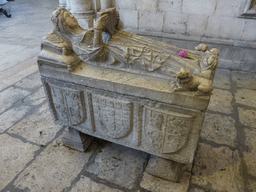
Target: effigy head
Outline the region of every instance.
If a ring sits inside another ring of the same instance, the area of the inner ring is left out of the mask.
[[[64,8],[60,7],[56,8],[55,8],[52,14],[52,15],[51,19],[54,25],[56,30],[62,32],[71,32],[77,28],[79,28],[79,26],[78,22],[74,16],[68,11]]]

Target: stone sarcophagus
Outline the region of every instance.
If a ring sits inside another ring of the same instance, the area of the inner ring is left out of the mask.
[[[97,19],[94,23],[94,27],[88,30],[80,28],[75,18],[64,8],[58,8],[53,11],[52,20],[55,27],[43,40],[41,47],[42,49],[38,57],[38,64],[52,114],[56,123],[69,127],[69,132],[63,140],[65,145],[84,152],[95,136],[96,137],[139,150],[143,151],[177,164],[192,164],[196,150],[204,117],[204,113],[208,105],[212,88],[212,83],[218,63],[219,50],[215,49],[208,50],[208,46],[201,44],[194,50],[186,50],[186,56],[178,57],[182,49],[133,34],[118,29],[119,16],[117,11],[113,8],[97,13]],[[176,182],[178,177],[176,171],[175,175],[165,178]]]

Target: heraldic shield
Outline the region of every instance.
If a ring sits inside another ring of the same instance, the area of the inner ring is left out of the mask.
[[[53,112],[55,120],[64,125],[69,126],[73,125],[77,125],[81,123],[85,120],[85,114],[84,105],[82,100],[83,96],[83,92],[69,89],[62,89],[56,86],[52,85],[51,86],[51,94],[53,102],[54,107]]]
[[[191,116],[178,113],[174,112],[165,111],[158,109],[154,109],[149,107],[145,107],[144,132],[148,140],[153,146],[155,148],[159,150],[163,153],[172,153],[177,151],[184,147],[188,139],[189,134],[191,129],[193,117]]]
[[[131,132],[132,110],[132,103],[125,101],[114,99],[96,95],[93,95],[93,107],[95,122],[96,131],[98,132],[102,132],[103,130],[104,135],[106,135],[112,138],[122,138],[126,136]]]

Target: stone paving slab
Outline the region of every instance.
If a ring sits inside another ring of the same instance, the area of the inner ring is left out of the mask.
[[[256,192],[256,145],[255,141],[256,135],[256,121],[255,117],[256,111],[256,84],[255,79],[256,73],[236,71],[242,63],[228,63],[222,59],[214,79],[214,89],[201,134],[201,139],[194,163],[193,172],[191,183],[184,179],[181,186],[168,181],[157,178],[146,173],[145,168],[148,162],[148,154],[105,142],[95,142],[90,148],[88,152],[83,153],[61,146],[62,128],[55,125],[49,111],[37,67],[36,59],[40,49],[41,38],[53,29],[50,19],[51,12],[58,4],[58,0],[21,0],[11,2],[13,11],[11,20],[0,14],[0,50],[4,50],[0,54],[0,137],[0,191],[60,191],[117,192],[121,191],[130,192],[151,192],[186,191],[189,185],[189,192],[237,192]],[[199,42],[180,41],[167,38],[151,37],[153,38],[180,47],[193,49]],[[233,50],[226,46],[220,46],[220,50],[227,51]],[[234,69],[220,69],[224,66],[229,66]],[[241,52],[246,56],[246,50],[241,47]],[[253,62],[254,57],[248,58]]]
[[[231,93],[229,91],[218,89],[213,89],[211,99],[210,97],[210,102],[208,107],[208,111],[209,110],[216,112],[231,114],[233,109],[233,108],[231,104],[232,98],[233,98]]]
[[[49,110],[48,104],[45,104],[41,107],[31,115],[21,121],[13,126],[8,130],[8,133],[18,135],[24,138],[29,141],[33,142],[40,145],[45,145],[55,137],[57,132],[63,127],[54,123]]]
[[[237,192],[244,191],[244,185],[242,175],[240,170],[242,165],[241,164],[241,160],[239,157],[239,153],[237,150],[233,151],[226,147],[221,147],[215,148],[207,144],[200,144],[196,155],[195,160],[194,166],[192,172],[192,177],[191,182],[196,185],[205,187],[205,189],[218,191],[222,192],[227,191]]]
[[[72,189],[71,192],[121,192],[121,190],[111,188],[103,184],[94,182],[90,180],[91,179],[82,175],[80,179]]]
[[[61,143],[61,136],[57,139],[50,145],[34,160],[32,164],[27,167],[18,177],[14,184],[15,187],[22,190],[28,190],[32,192],[47,191],[45,192],[54,191],[63,191],[65,188],[70,186],[73,179],[75,179],[81,171],[94,151],[96,145],[91,146],[89,152],[83,153],[64,147]]]
[[[11,87],[1,92],[0,93],[0,104],[1,108],[0,109],[0,113],[4,112],[5,110],[14,104],[14,103],[19,101],[25,98],[30,92],[20,89]]]
[[[146,160],[149,155],[143,152],[132,149],[115,144],[110,144],[104,147],[101,151],[96,157],[94,163],[89,166],[87,170],[91,173],[95,174],[100,178],[129,189],[132,189],[134,186],[138,177],[142,174],[144,165],[146,162]]]
[[[6,134],[2,134],[4,135],[0,135],[0,166],[0,190],[2,190],[18,173],[24,169],[27,163],[34,158],[34,154],[39,148],[38,146],[32,145],[28,143],[24,143],[18,139],[12,137]]]
[[[223,144],[228,145],[234,147],[235,145],[235,140],[237,135],[237,131],[235,125],[235,120],[228,116],[224,116],[220,114],[218,114],[206,113],[204,122],[203,127],[201,133],[201,138],[206,139],[210,141],[212,141],[218,144]]]

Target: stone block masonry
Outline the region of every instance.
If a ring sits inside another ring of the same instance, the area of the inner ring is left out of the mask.
[[[240,2],[237,0],[228,1],[224,0],[170,0],[116,0],[111,0],[121,14],[124,10],[126,13],[123,23],[124,28],[129,28],[138,29],[142,31],[149,31],[182,34],[200,37],[206,36],[210,38],[215,38],[248,41],[256,41],[256,20],[247,20],[237,17],[239,16]],[[136,16],[135,10],[139,12],[139,17]],[[130,15],[126,14],[130,11]],[[135,17],[137,17],[136,21]]]

